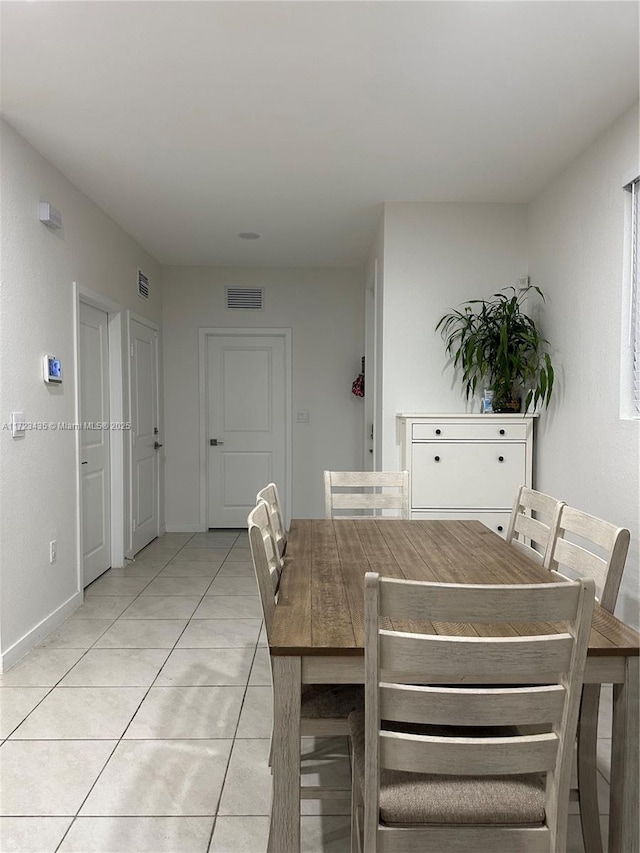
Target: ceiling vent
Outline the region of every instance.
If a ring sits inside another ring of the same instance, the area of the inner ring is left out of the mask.
[[[138,270],[138,284],[137,282],[138,295],[145,300],[149,300],[149,281],[147,276],[140,270]]]
[[[226,309],[262,310],[264,307],[264,288],[251,288],[229,287],[226,290]]]

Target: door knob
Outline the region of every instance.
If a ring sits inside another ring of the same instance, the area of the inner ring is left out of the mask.
[[[224,444],[224,442],[220,440],[216,439],[210,439],[210,446],[219,446]]]
[[[163,447],[163,444],[162,444],[157,441],[155,441],[154,444],[154,449],[157,450],[162,447]]]

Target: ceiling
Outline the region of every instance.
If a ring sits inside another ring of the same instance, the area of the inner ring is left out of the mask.
[[[360,266],[367,255],[383,201],[527,202],[638,97],[638,6],[637,2],[241,2],[40,2],[1,3],[2,113],[9,123],[164,265]],[[242,231],[259,232],[260,240],[239,240]]]

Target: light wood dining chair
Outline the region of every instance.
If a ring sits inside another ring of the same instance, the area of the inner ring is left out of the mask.
[[[283,557],[286,550],[287,538],[287,533],[277,486],[275,483],[271,482],[257,493],[256,502],[262,500],[266,502],[268,506],[273,530],[274,530],[279,556]]]
[[[351,711],[362,706],[364,697],[362,685],[311,684],[302,686],[300,736],[328,737],[349,735],[348,716]],[[260,597],[267,639],[271,638],[275,608],[277,603],[279,575],[276,569],[278,559],[277,548],[270,521],[268,504],[260,500],[248,517],[248,532],[252,556]],[[318,794],[342,796],[348,795],[348,789],[328,789],[324,787],[303,786],[301,790],[301,798],[316,798]],[[273,726],[286,725],[286,721],[274,719]]]
[[[253,559],[261,602],[266,598],[267,602],[271,601],[277,595],[277,591],[283,566],[283,561],[279,554],[275,532],[272,524],[269,506],[264,500],[258,500],[256,507],[250,514],[248,518],[248,524],[256,527],[261,539],[261,560],[260,573],[256,568],[256,561]],[[264,603],[262,603],[263,615],[266,625],[266,616],[264,616]],[[251,539],[249,526],[249,538]]]
[[[490,851],[494,853],[565,853],[568,815],[569,776],[594,599],[592,579],[520,586],[442,584],[389,579],[368,572],[365,578],[365,711],[350,714],[353,756],[352,853],[401,853]],[[416,633],[419,623],[426,632],[439,623],[486,623],[489,636]],[[561,623],[559,634],[511,636],[496,623],[529,623]],[[544,732],[522,736],[515,726],[544,722]]]
[[[394,472],[350,472],[324,471],[325,495],[325,518],[354,518],[367,517],[377,513],[387,516],[391,510],[402,519],[409,519],[409,486],[408,471]],[[353,515],[359,511],[361,515]]]
[[[570,577],[577,575],[591,577],[595,582],[597,598],[602,608],[613,613],[616,603],[630,541],[630,531],[564,504],[561,510],[558,534],[545,561],[546,567]],[[585,684],[583,688],[577,739],[577,798],[580,804],[580,813],[585,853],[602,853],[602,847],[597,786],[597,750],[598,716],[601,689],[599,684]]]
[[[541,564],[553,545],[559,529],[560,510],[565,503],[543,493],[521,485],[517,490],[505,539],[509,543]]]

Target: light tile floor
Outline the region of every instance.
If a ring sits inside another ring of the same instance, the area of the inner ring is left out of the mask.
[[[88,853],[265,853],[272,780],[267,764],[271,723],[271,693],[268,655],[246,532],[233,530],[198,534],[167,534],[146,547],[127,568],[110,570],[87,589],[84,604],[58,629],[0,679],[0,851]],[[302,853],[349,853],[349,802],[333,800],[302,802]],[[303,739],[303,784],[348,787],[350,769],[346,739]],[[605,691],[601,716],[601,811],[607,813],[610,741],[610,692]],[[571,806],[569,853],[583,853],[577,807]]]

